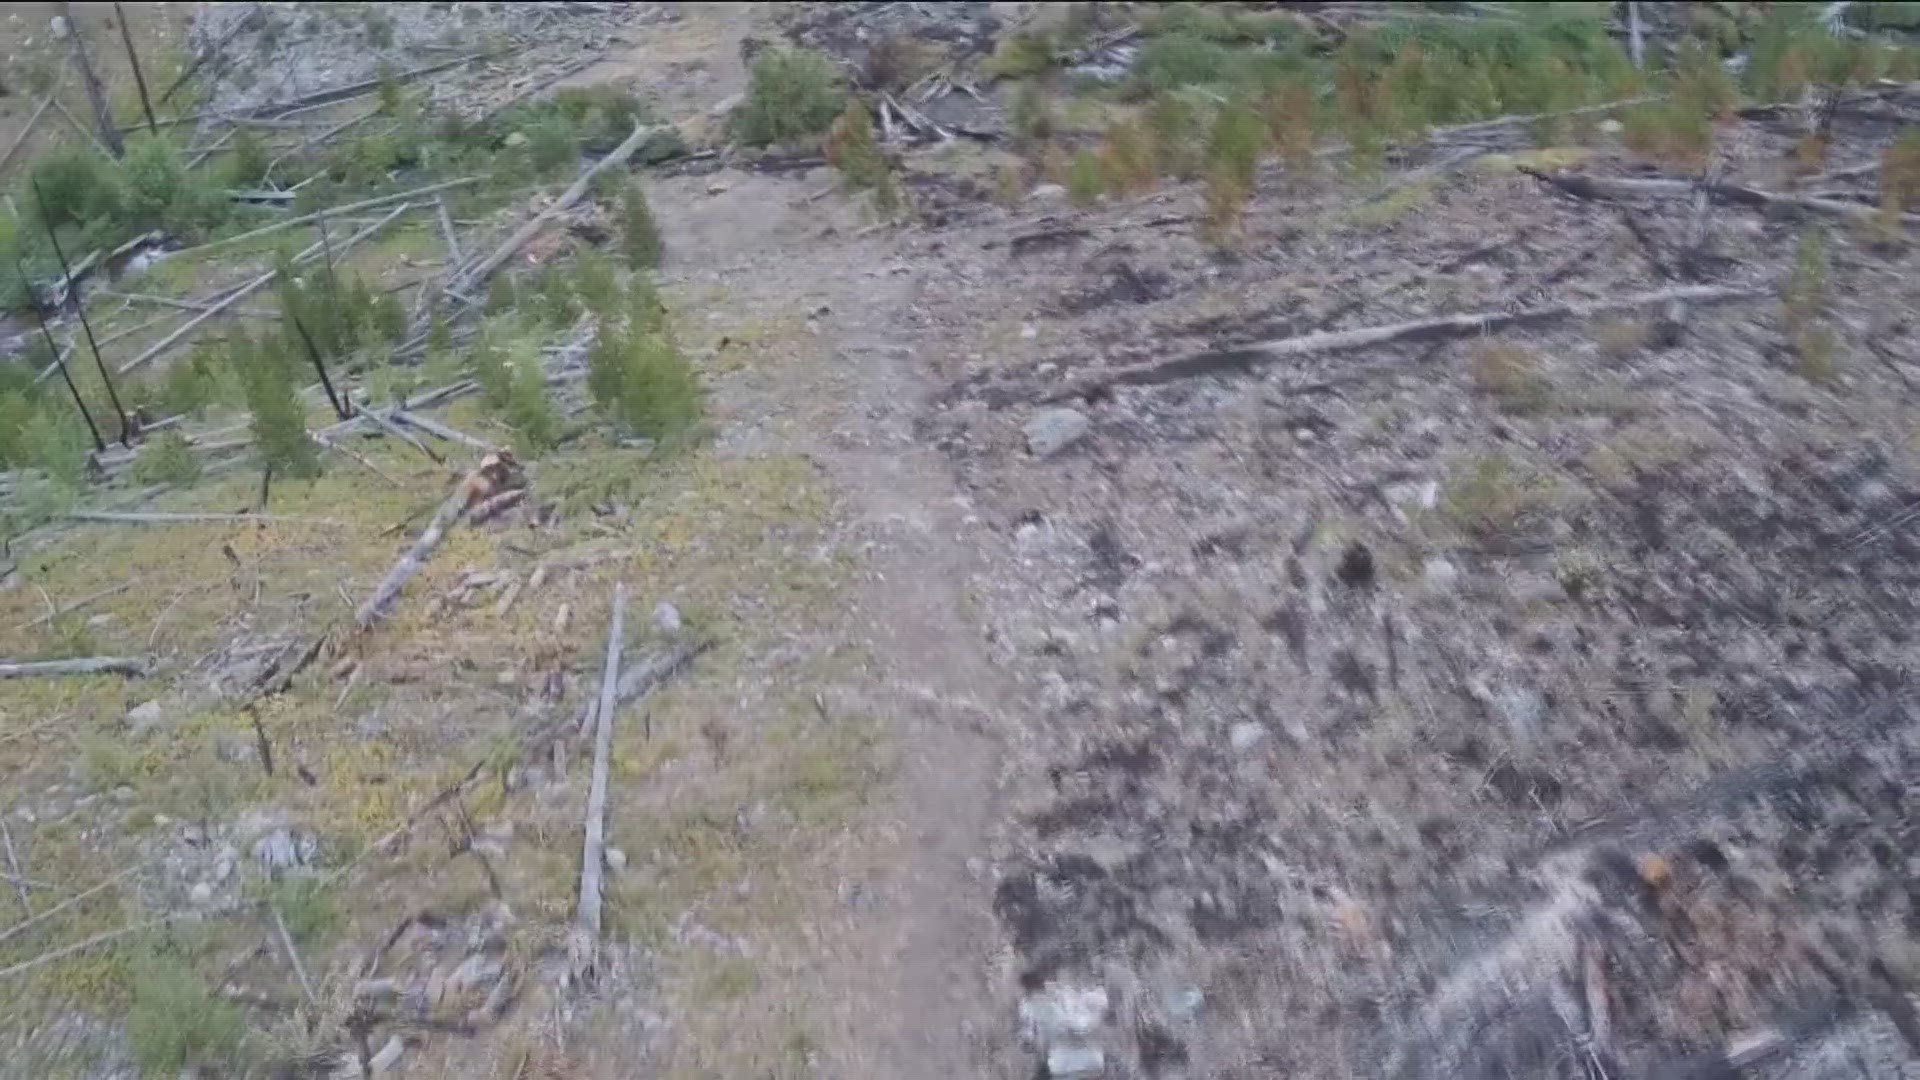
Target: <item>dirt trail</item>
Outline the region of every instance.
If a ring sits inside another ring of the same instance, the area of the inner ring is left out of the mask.
[[[859,860],[870,873],[819,934],[820,1075],[858,1077],[1003,1075],[1021,1066],[991,1059],[1008,1050],[986,980],[997,937],[983,858],[994,801],[998,757],[992,728],[1012,702],[1002,676],[986,658],[963,598],[985,540],[945,459],[913,438],[913,424],[933,386],[915,360],[908,315],[918,282],[890,236],[848,239],[859,227],[850,208],[801,200],[827,183],[828,173],[773,177],[727,171],[656,181],[649,190],[672,253],[662,284],[689,294],[712,325],[771,325],[795,336],[773,364],[714,381],[718,453],[804,455],[825,471],[868,555],[851,623],[862,627],[882,681],[881,700],[862,703],[887,720],[898,767],[885,804],[876,808],[882,843]],[[701,69],[694,83],[716,100],[744,85],[738,46],[765,15],[745,4],[685,5],[677,23],[649,27],[632,51],[581,74],[596,81],[632,74],[648,89],[667,79],[653,99],[676,121],[696,102],[668,74],[687,74],[687,57]]]

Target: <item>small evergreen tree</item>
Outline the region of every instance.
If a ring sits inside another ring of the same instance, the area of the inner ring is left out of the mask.
[[[637,182],[627,187],[622,200],[622,225],[623,245],[628,265],[632,270],[639,271],[657,268],[661,264],[664,254],[664,244],[642,188]]]

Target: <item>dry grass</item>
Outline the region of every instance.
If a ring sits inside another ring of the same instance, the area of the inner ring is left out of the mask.
[[[1607,320],[1594,329],[1594,341],[1600,352],[1611,359],[1624,359],[1635,355],[1644,349],[1652,339],[1652,327],[1646,321],[1620,318]]]
[[[1513,413],[1534,413],[1548,408],[1552,400],[1551,387],[1543,372],[1540,359],[1532,350],[1520,344],[1508,342],[1487,342],[1473,347],[1470,362],[1471,377],[1477,391],[1493,400],[1502,411]]]

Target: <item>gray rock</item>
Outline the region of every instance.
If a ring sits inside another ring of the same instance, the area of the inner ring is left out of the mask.
[[[253,856],[270,870],[283,870],[306,866],[313,862],[318,853],[318,842],[311,834],[282,827],[274,830],[257,840],[253,846]]]
[[[500,959],[484,954],[468,956],[447,978],[445,988],[448,993],[459,994],[491,987],[500,980],[504,973],[504,964]]]
[[[163,712],[157,700],[149,700],[128,711],[124,718],[130,735],[136,738],[143,737],[163,722]]]
[[[604,859],[607,869],[615,873],[623,871],[627,865],[627,856],[621,849],[609,847],[604,850]]]
[[[204,904],[211,901],[213,893],[213,887],[210,882],[202,881],[195,884],[190,892],[190,900],[197,904]]]
[[[1428,592],[1435,593],[1450,592],[1458,582],[1461,573],[1454,564],[1443,558],[1429,559],[1424,565],[1422,572],[1422,585]]]
[[[1091,420],[1073,408],[1049,408],[1036,414],[1023,426],[1029,452],[1037,457],[1046,458],[1054,455],[1086,437],[1091,431]]]
[[[1265,725],[1252,721],[1245,721],[1233,724],[1229,731],[1229,741],[1232,749],[1236,752],[1247,752],[1267,739],[1270,733]]]
[[[1512,577],[1509,582],[1509,592],[1517,603],[1525,605],[1565,603],[1568,599],[1566,589],[1556,578],[1543,574],[1519,574]]]
[[[399,1035],[393,1035],[382,1048],[369,1061],[373,1074],[377,1076],[394,1071],[405,1049],[405,1043]]]
[[[1064,1036],[1085,1035],[1100,1026],[1108,1007],[1108,996],[1104,986],[1080,987],[1055,984],[1025,998],[1019,1008],[1024,1036],[1034,1045],[1047,1045]]]
[[[656,606],[653,615],[654,623],[661,631],[671,634],[678,633],[682,627],[682,621],[680,613],[677,608],[671,602],[662,602]]]
[[[1029,198],[1035,201],[1053,201],[1064,200],[1068,193],[1065,187],[1059,184],[1048,183],[1036,186],[1029,194]]]
[[[1167,992],[1163,997],[1163,1004],[1169,1018],[1179,1022],[1189,1022],[1197,1017],[1204,1003],[1204,994],[1198,987],[1181,987]]]
[[[1104,1072],[1104,1052],[1097,1047],[1069,1044],[1061,1044],[1049,1048],[1046,1062],[1047,1076],[1052,1077],[1081,1077],[1098,1075]]]
[[[390,1000],[398,996],[399,990],[397,980],[393,978],[363,979],[355,984],[353,994],[356,1000],[382,1002]]]
[[[1540,735],[1548,712],[1546,697],[1540,691],[1529,688],[1503,687],[1492,694],[1491,703],[1505,721],[1514,737],[1521,739],[1531,739]]]

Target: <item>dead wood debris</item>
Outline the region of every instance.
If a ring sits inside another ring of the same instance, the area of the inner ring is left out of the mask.
[[[616,704],[625,602],[625,583],[616,583],[613,595],[605,663],[601,680],[592,777],[586,812],[580,892],[571,947],[573,968],[576,977],[585,978],[595,969],[601,927],[601,882],[604,857],[605,807],[609,777],[612,733]]]
[[[1044,403],[1094,395],[1121,385],[1155,385],[1182,379],[1242,369],[1284,358],[1351,351],[1402,341],[1440,341],[1472,336],[1510,327],[1535,326],[1665,305],[1675,301],[1703,303],[1726,302],[1766,295],[1767,289],[1745,286],[1690,286],[1627,296],[1497,312],[1475,312],[1389,325],[1309,334],[1222,350],[1212,350],[1168,361],[1154,361],[1093,373],[1035,396],[1037,401]]]

